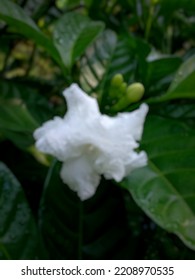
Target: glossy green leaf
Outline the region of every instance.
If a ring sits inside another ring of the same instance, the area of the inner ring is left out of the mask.
[[[96,22],[92,21],[87,17],[74,12],[63,15],[56,23],[54,30],[54,43],[60,54],[63,62],[66,67],[70,69],[75,61],[83,54],[85,50],[93,41],[97,36],[103,29],[104,25],[102,22]]]
[[[50,170],[46,181],[45,188],[41,205],[40,218],[40,223],[45,245],[52,259],[118,259],[120,255],[127,258],[132,256],[134,249],[129,250],[129,237],[131,234],[127,226],[126,216],[120,189],[108,182],[102,181],[95,196],[85,202],[81,202],[75,193],[70,190],[67,185],[63,184],[59,176],[61,165],[54,163]]]
[[[28,38],[33,40],[38,44],[44,47],[57,62],[60,63],[60,60],[59,55],[51,40],[49,39],[43,34],[35,23],[26,13],[21,7],[14,3],[9,0],[1,0],[0,3],[0,18],[15,29],[17,33],[21,34]]]
[[[193,56],[190,58],[182,64],[175,75],[175,77],[172,82],[167,92],[163,95],[155,99],[151,99],[151,101],[157,102],[166,101],[174,99],[187,98],[195,98],[195,89],[194,85],[195,73],[195,56]]]
[[[39,239],[37,229],[33,218],[24,194],[22,189],[18,181],[6,166],[0,161],[0,259],[35,259],[39,257]]]
[[[87,49],[81,61],[80,84],[81,82],[82,87],[87,91],[95,91],[97,87],[99,87],[101,82],[106,74],[106,70],[107,66],[111,63],[111,58],[116,48],[117,42],[117,38],[116,34],[112,31],[110,30],[106,30],[98,37],[91,47]],[[121,71],[121,68],[120,70],[117,71]]]
[[[186,100],[189,102],[183,102],[179,107],[177,103],[169,104],[165,105],[167,106],[163,106],[160,104],[157,105],[159,106],[155,106],[155,109],[156,113],[157,113],[164,117],[168,117],[180,120],[186,123],[187,122],[193,126],[195,127],[195,122],[194,124],[195,116],[195,104],[194,102],[190,102],[190,100]]]
[[[26,104],[22,104],[20,99],[15,98],[15,99],[6,100],[0,99],[0,132],[6,137],[12,141],[17,145],[23,149],[33,144],[34,140],[32,134],[34,130],[38,127],[38,123],[36,121],[31,115],[25,105]]]
[[[195,181],[195,134],[193,130],[183,123],[178,121],[155,116],[148,118],[146,123],[141,148],[147,152],[149,158],[147,166],[133,172],[121,185],[128,189],[137,203],[145,212],[151,218],[162,227],[170,232],[174,233],[190,248],[195,249],[195,189],[194,185]]]
[[[150,61],[147,62],[145,73],[143,73],[143,81],[145,86],[147,90],[152,87],[154,94],[156,94],[157,90],[155,89],[159,86],[157,85],[160,84],[161,90],[162,93],[162,79],[165,85],[168,81],[170,84],[171,79],[175,76],[173,76],[178,69],[182,61],[180,57],[168,56],[170,57],[166,57],[160,58]]]
[[[195,75],[195,71],[192,72],[192,73],[187,76],[184,80],[180,80],[182,81],[178,84],[178,86],[173,89],[169,89],[167,93],[161,97],[160,101],[165,101],[173,99],[184,98],[195,98],[195,90],[194,85]]]
[[[176,91],[180,84],[186,80],[186,78],[195,72],[195,55],[194,55],[191,57],[181,65],[175,76],[175,77],[171,84],[169,88],[169,92],[173,92]]]
[[[5,79],[0,79],[0,92],[1,98],[6,100],[9,102],[10,99],[17,100],[18,103],[25,104],[27,109],[32,116],[38,123],[42,123],[47,120],[53,116],[53,113],[51,107],[51,103],[47,100],[43,94],[41,94],[46,87],[48,88],[51,86],[47,85],[42,85],[42,83],[38,81],[34,82],[35,83],[31,82],[30,81],[28,86],[27,83],[16,81],[9,80]]]
[[[169,16],[170,15],[175,11],[181,9],[185,9],[183,10],[188,11],[192,12],[195,11],[195,1],[193,0],[171,0],[173,1],[165,0],[160,0],[159,2],[161,11],[159,11],[165,15],[165,16]]]
[[[169,88],[167,93],[163,96],[163,100],[175,99],[180,98],[195,98],[195,90],[194,86],[195,72],[195,55],[191,57],[188,60],[183,63],[176,74],[174,79]]]

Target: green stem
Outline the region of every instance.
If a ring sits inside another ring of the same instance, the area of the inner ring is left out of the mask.
[[[154,6],[151,2],[150,4],[149,13],[146,25],[145,34],[145,36],[144,36],[147,41],[148,41],[149,38],[152,25],[154,13]]]
[[[29,74],[32,68],[36,52],[36,45],[34,44],[33,46],[31,55],[29,59],[28,66],[26,70],[25,76],[27,77]]]
[[[57,159],[53,159],[53,160],[47,173],[45,181],[43,186],[43,190],[41,198],[39,204],[39,214],[38,212],[39,218],[39,223],[38,221],[39,227],[41,227],[42,221],[41,214],[42,216],[42,206],[44,202],[45,194],[46,191],[49,185],[52,175],[53,172],[57,162]]]
[[[4,245],[0,243],[0,249],[3,253],[7,260],[11,260],[11,258]]]
[[[172,27],[171,25],[167,27],[167,33],[166,31],[167,37],[167,41],[166,52],[169,54],[171,54],[172,45],[173,31],[173,25]]]
[[[8,62],[12,52],[12,49],[10,45],[9,48],[9,49],[5,56],[3,64],[3,68],[2,68],[1,72],[2,76],[6,71]]]
[[[81,201],[79,201],[79,223],[78,227],[79,225],[78,236],[78,259],[80,260],[82,259],[82,255],[83,239],[83,213],[84,211],[83,206],[83,202]]]

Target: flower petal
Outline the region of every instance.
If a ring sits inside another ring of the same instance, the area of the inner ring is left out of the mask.
[[[130,157],[128,162],[126,166],[126,172],[125,176],[129,174],[134,170],[141,167],[145,166],[147,163],[147,154],[143,151],[139,152],[141,153],[133,152],[132,151],[131,157]]]
[[[138,109],[128,113],[122,113],[118,114],[117,119],[119,128],[122,125],[124,128],[124,134],[126,129],[126,133],[130,133],[135,140],[140,141],[142,136],[145,119],[149,109],[147,104],[143,103]]]
[[[95,167],[98,173],[104,175],[105,178],[108,179],[114,179],[118,182],[120,182],[125,175],[125,170],[124,163],[119,159],[113,159],[111,160],[102,156],[103,157],[99,157],[95,162]]]
[[[55,117],[53,120],[45,122],[41,127],[35,130],[33,135],[36,141],[36,148],[41,151],[48,154],[52,155],[56,157],[60,160],[63,160],[63,156],[62,156],[66,147],[66,141],[63,141],[63,131],[64,123],[63,119],[59,117]]]
[[[136,140],[140,140],[143,129],[144,122],[146,114],[148,110],[148,106],[144,103],[139,109],[133,112],[120,114],[115,117],[102,116],[98,121],[94,123],[92,133],[91,133],[94,137],[92,143],[98,151],[96,154],[96,158],[94,162],[96,169],[98,173],[104,175],[108,179],[114,178],[118,182],[122,180],[126,175],[130,173],[134,169],[146,165],[147,161],[147,155],[144,153],[137,153],[133,150],[139,146]]]
[[[63,165],[61,170],[60,175],[64,183],[68,185],[70,189],[76,192],[82,201],[87,199],[94,195],[99,184],[100,180],[100,174],[99,176],[95,170],[94,171],[93,165],[89,157],[85,155],[82,156],[74,159],[73,159],[66,161]]]
[[[70,87],[64,90],[63,94],[66,99],[68,108],[68,111],[64,118],[76,118],[82,121],[81,117],[84,117],[84,119],[88,119],[95,118],[101,115],[100,114],[100,113],[97,101],[96,99],[89,96],[83,91],[80,88],[77,84],[72,84]]]

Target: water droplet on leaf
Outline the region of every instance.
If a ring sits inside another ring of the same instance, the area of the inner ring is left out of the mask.
[[[183,73],[182,71],[179,71],[178,74],[180,77],[184,74]]]
[[[60,36],[58,39],[57,37],[57,41],[59,44],[63,44],[63,40]]]

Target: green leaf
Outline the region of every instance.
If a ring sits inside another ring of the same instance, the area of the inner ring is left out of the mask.
[[[34,81],[29,81],[29,86],[27,81],[23,79],[21,83],[15,80],[6,80],[0,79],[0,92],[1,98],[6,100],[9,102],[10,99],[16,100],[22,104],[25,104],[29,112],[34,118],[38,123],[42,123],[53,117],[53,110],[51,109],[51,105],[48,101],[44,96],[43,94],[39,94],[43,92],[45,93],[45,89],[50,88],[51,88],[51,85],[43,84],[42,86],[42,82],[37,81],[33,82]]]
[[[188,99],[188,102],[182,102],[182,104],[179,104],[179,107],[177,103],[169,104],[165,105],[167,106],[162,106],[161,104],[157,104],[159,105],[157,107],[155,103],[155,111],[160,115],[164,117],[169,117],[173,118],[180,119],[186,123],[188,123],[195,127],[195,121],[194,123],[195,117],[195,104],[189,101]]]
[[[99,87],[102,80],[105,80],[106,73],[106,69],[108,72],[108,69],[111,63],[111,61],[115,51],[117,43],[117,38],[116,34],[112,31],[110,30],[106,30],[98,37],[91,47],[88,48],[85,53],[81,61],[80,82],[83,88],[87,91],[94,91]],[[122,68],[119,71],[117,66],[116,69],[115,73],[117,73],[117,71],[121,72]]]
[[[18,181],[6,166],[0,161],[0,259],[36,259],[39,255],[39,239],[37,229],[35,223],[28,205],[21,187]]]
[[[174,99],[187,98],[195,98],[195,89],[194,85],[195,73],[195,55],[194,55],[182,64],[178,70],[173,81],[172,82],[167,92],[163,95],[155,99],[149,99],[153,102],[159,102],[166,101]]]
[[[168,90],[168,91],[165,96],[163,97],[167,99],[184,98],[195,98],[195,90],[194,86],[195,72],[195,55],[194,55],[182,64],[175,76],[175,77]]]
[[[122,184],[126,189],[128,189],[137,203],[144,211],[151,218],[162,227],[170,232],[174,233],[190,248],[195,249],[195,190],[194,186],[195,178],[195,135],[194,130],[181,122],[174,120],[153,116],[155,117],[148,118],[145,127],[141,148],[147,152],[149,159],[148,164],[145,168],[138,169],[131,174]]]
[[[193,55],[186,61],[181,65],[178,71],[175,76],[175,78],[170,86],[169,90],[170,92],[176,90],[179,85],[190,75],[195,72],[195,55]]]
[[[56,61],[60,64],[60,58],[58,53],[55,47],[52,43],[52,41],[45,36],[40,30],[35,23],[26,13],[21,7],[14,3],[8,0],[1,0],[0,3],[0,19],[1,19],[14,28],[18,33],[23,35],[28,38],[33,40],[39,45],[43,46]]]
[[[88,18],[75,12],[71,12],[64,15],[56,22],[54,30],[54,43],[60,54],[63,62],[66,67],[70,69],[76,60],[83,54],[85,50],[93,41],[97,36],[103,29],[104,25],[102,22],[98,22],[92,21]]]
[[[4,136],[5,136],[21,148],[25,148],[31,146],[34,142],[34,140],[32,136],[33,131],[38,127],[38,123],[36,121],[31,115],[24,104],[22,104],[20,99],[15,98],[15,99],[6,100],[0,99],[0,130]]]
[[[156,93],[156,85],[157,87],[159,83],[161,84],[161,92],[162,90],[162,83],[159,82],[163,80],[165,84],[167,81],[170,82],[170,76],[172,79],[173,74],[177,71],[182,61],[180,57],[169,56],[171,57],[165,57],[157,59],[150,61],[147,62],[146,69],[145,73],[143,73],[143,78],[144,84],[147,90],[152,87],[153,88],[155,88],[155,95]]]
[[[63,184],[59,176],[61,165],[54,163],[48,174],[45,186],[45,191],[43,195],[43,199],[41,204],[40,219],[41,228],[45,244],[51,258],[56,259],[118,259],[120,255],[127,258],[132,258],[134,244],[130,251],[128,245],[131,240],[129,237],[131,234],[127,226],[126,215],[121,194],[121,189],[111,184],[107,181],[102,180],[95,196],[85,202],[81,202],[75,193],[70,190],[67,185]]]
[[[165,0],[160,0],[160,13],[163,13],[163,15],[169,16],[175,11],[180,9],[184,9],[186,11],[191,12],[195,11],[195,1],[193,0],[171,0],[173,1]]]

